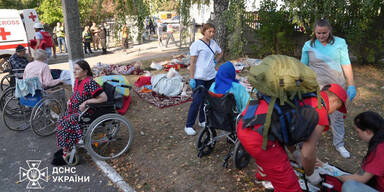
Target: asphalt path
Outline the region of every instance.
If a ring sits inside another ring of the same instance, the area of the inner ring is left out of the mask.
[[[118,191],[109,180],[96,166],[89,156],[83,151],[80,156],[80,164],[73,168],[68,166],[58,167],[54,167],[50,164],[54,153],[57,151],[55,134],[47,137],[42,137],[35,135],[31,129],[19,132],[10,130],[5,127],[1,119],[0,130],[0,191],[12,192],[31,191],[79,191],[83,192],[92,191],[98,191],[102,192],[113,191]],[[27,187],[35,187],[40,189],[27,190]],[[21,178],[22,182],[20,182],[20,169],[21,171]],[[48,175],[48,181],[43,180],[47,177]],[[25,162],[28,160],[37,160],[33,161]]]

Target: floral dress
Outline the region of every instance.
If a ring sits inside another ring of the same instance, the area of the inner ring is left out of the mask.
[[[74,91],[70,99],[70,103],[64,115],[58,120],[57,127],[57,145],[60,147],[70,147],[77,143],[82,137],[82,130],[78,122],[78,118],[81,112],[78,107],[85,101],[92,98],[96,97],[102,93],[103,89],[91,77],[88,77],[82,81],[76,80],[75,84]]]

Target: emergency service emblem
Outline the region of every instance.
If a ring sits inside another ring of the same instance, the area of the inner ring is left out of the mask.
[[[26,160],[26,162],[29,168],[28,170],[21,167],[19,169],[19,182],[22,182],[28,179],[29,181],[27,186],[26,189],[43,189],[40,184],[39,181],[40,180],[47,182],[48,182],[48,167],[46,167],[40,170],[39,167],[41,160]]]

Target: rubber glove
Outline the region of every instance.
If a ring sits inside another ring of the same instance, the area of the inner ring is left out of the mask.
[[[347,90],[347,94],[350,101],[352,101],[356,95],[356,87],[352,85],[350,86],[348,86]]]
[[[190,79],[189,84],[192,89],[196,88],[196,83],[195,79]]]
[[[306,178],[311,184],[315,185],[319,184],[322,180],[321,175],[320,177],[319,171],[318,169],[314,169],[314,171],[312,175],[310,176],[306,176]]]

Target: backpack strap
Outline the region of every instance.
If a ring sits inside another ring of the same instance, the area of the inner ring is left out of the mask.
[[[266,116],[266,120],[264,124],[263,136],[263,140],[262,149],[266,150],[268,138],[269,130],[271,124],[271,120],[272,114],[277,97],[273,97],[270,99],[266,97],[262,97],[267,101],[268,105],[268,111]]]
[[[267,114],[259,114],[255,115],[257,109],[259,105],[259,100],[251,100],[249,103],[246,113],[241,117],[243,120],[243,129],[245,128],[252,127],[252,130],[255,125],[263,124],[265,123],[266,115]]]
[[[257,100],[251,100],[249,103],[246,113],[244,115],[243,120],[253,119],[251,118],[253,118],[256,111],[259,105],[259,101]]]

